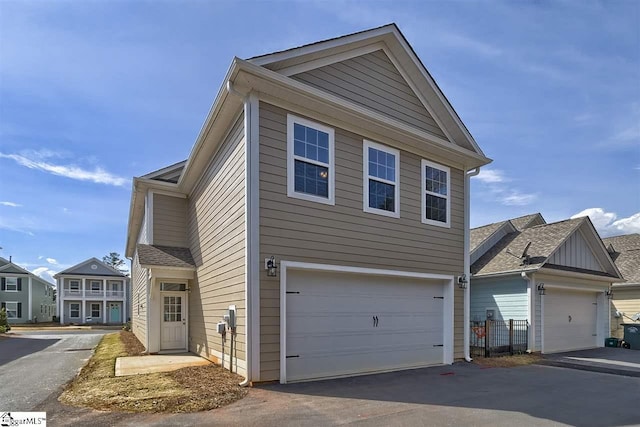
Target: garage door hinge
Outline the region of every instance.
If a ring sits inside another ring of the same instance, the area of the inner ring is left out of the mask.
[[[291,356],[286,356],[287,360],[289,358],[298,358],[301,356],[297,355],[289,355]]]
[[[298,291],[286,291],[286,294],[300,294],[300,292]]]
[[[444,299],[444,297],[440,296],[442,297],[435,296],[432,298],[437,299]]]
[[[433,345],[433,347],[443,347],[443,344],[438,344],[440,345]]]

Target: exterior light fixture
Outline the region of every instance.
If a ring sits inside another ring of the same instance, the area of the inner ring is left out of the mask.
[[[269,257],[271,258],[266,258],[265,261],[265,268],[267,271],[267,276],[271,277],[275,277],[277,274],[277,265],[274,256]]]
[[[544,283],[540,283],[539,285],[538,283],[537,289],[540,296],[545,295],[546,291],[545,290]]]
[[[605,294],[610,301],[613,297],[613,293],[612,289],[607,289],[609,290],[606,290]]]
[[[467,288],[468,280],[466,274],[463,273],[461,276],[458,276],[457,282],[460,289],[465,289]]]

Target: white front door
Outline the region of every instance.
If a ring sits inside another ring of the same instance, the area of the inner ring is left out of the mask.
[[[162,292],[161,345],[161,350],[167,350],[186,349],[186,304],[184,292]]]

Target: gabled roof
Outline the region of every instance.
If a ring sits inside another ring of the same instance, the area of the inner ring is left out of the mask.
[[[23,268],[4,258],[0,257],[0,275],[17,274],[31,276],[33,279],[53,288],[55,285],[44,279]]]
[[[160,169],[149,173],[141,177],[141,178],[171,183],[177,183],[183,171],[186,164],[187,160],[182,161],[174,164]]]
[[[245,101],[256,102],[258,93],[261,99],[288,106],[302,114],[311,115],[331,124],[376,140],[400,141],[406,149],[460,169],[469,170],[490,163],[435,82],[396,25],[392,24],[246,60],[234,58],[189,155],[179,174],[177,183],[158,180],[164,172],[134,178],[129,216],[125,256],[131,258],[134,254],[144,212],[145,194],[150,190],[159,190],[170,194],[189,195],[197,183],[233,124],[240,117]],[[442,138],[367,107],[292,78],[293,73],[313,67],[318,67],[376,50],[383,50],[448,138]]]
[[[139,244],[137,245],[138,261],[141,266],[145,268],[160,267],[182,268],[191,270],[195,270],[195,263],[189,248],[153,245]]]
[[[476,276],[495,275],[525,271],[536,271],[543,267],[559,270],[566,270],[599,276],[614,278],[620,278],[620,274],[608,255],[604,246],[588,217],[581,217],[548,224],[537,225],[510,233],[504,237],[471,266],[471,273]],[[599,263],[603,266],[604,272],[556,265],[552,265],[549,260],[571,236],[579,231],[588,243]]]
[[[624,283],[617,282],[616,285],[636,285],[640,284],[640,234],[633,234],[616,236],[603,239],[604,244],[611,247],[614,251],[611,255],[613,260],[625,279]]]
[[[545,224],[546,222],[540,213],[535,213],[502,221],[474,228],[470,230],[470,252],[472,253],[483,243],[489,239],[498,232],[503,230],[509,232],[520,231],[535,225]]]
[[[57,279],[61,276],[101,276],[126,277],[126,275],[94,257],[77,264],[58,273],[53,277]]]

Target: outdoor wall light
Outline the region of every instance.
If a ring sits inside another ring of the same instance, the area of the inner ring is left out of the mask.
[[[608,289],[605,293],[608,299],[611,300],[613,297],[613,291],[610,289]]]
[[[457,282],[460,289],[465,289],[467,288],[468,280],[466,274],[463,273],[461,276],[458,276]]]
[[[271,277],[275,277],[277,274],[277,265],[274,256],[269,257],[271,258],[266,258],[265,261],[265,268],[267,271],[267,276]]]
[[[537,288],[539,295],[545,295],[546,291],[545,290],[544,283],[539,283],[541,284],[538,284]]]

